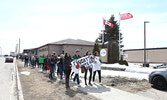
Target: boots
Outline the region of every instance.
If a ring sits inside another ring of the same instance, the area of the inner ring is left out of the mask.
[[[67,89],[71,88],[69,86],[69,78],[66,78],[66,89]]]
[[[62,79],[62,74],[60,77],[61,81]]]

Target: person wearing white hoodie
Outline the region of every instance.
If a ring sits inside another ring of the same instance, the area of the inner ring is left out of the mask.
[[[99,80],[99,84],[102,85],[101,78],[101,61],[99,55],[99,54],[96,50],[94,55],[95,57],[95,62],[93,68],[93,84],[95,84],[95,80],[96,70],[98,72]]]

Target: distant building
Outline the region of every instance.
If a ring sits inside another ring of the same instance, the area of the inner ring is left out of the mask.
[[[23,54],[36,56],[37,54],[37,48],[32,48],[34,49],[25,49],[23,50]]]
[[[12,57],[16,56],[16,53],[15,52],[10,52],[10,56],[14,56]]]
[[[50,54],[57,53],[55,54],[59,55],[63,53],[67,53],[66,52],[70,53],[71,56],[75,54],[75,50],[78,49],[80,50],[80,55],[83,56],[84,56],[86,51],[88,50],[92,51],[93,50],[94,42],[87,41],[79,39],[66,39],[64,40],[63,40],[51,43],[46,44],[37,48],[31,49],[24,49],[23,53],[27,53],[29,55],[38,55],[38,56]]]
[[[167,63],[167,47],[162,47],[164,48],[147,48],[146,51],[146,59],[147,63]],[[144,49],[127,49],[129,50],[124,50],[124,59],[128,61],[128,62],[135,63],[144,63]]]

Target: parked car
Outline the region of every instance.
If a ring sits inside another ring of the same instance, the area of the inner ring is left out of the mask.
[[[157,89],[163,90],[167,89],[167,69],[163,69],[165,70],[153,71],[153,72],[149,74],[149,83],[153,84],[153,87]]]
[[[157,65],[153,67],[154,69],[163,68],[167,68],[167,63],[165,63],[163,64]]]
[[[13,63],[13,57],[9,56],[8,56],[6,57],[5,58],[5,63],[9,62]]]

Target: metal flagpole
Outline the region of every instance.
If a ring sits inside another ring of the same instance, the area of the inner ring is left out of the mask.
[[[103,21],[102,32],[102,46],[104,43],[104,19],[103,17]]]
[[[119,14],[119,60],[121,60],[121,56],[120,45],[120,12]]]

